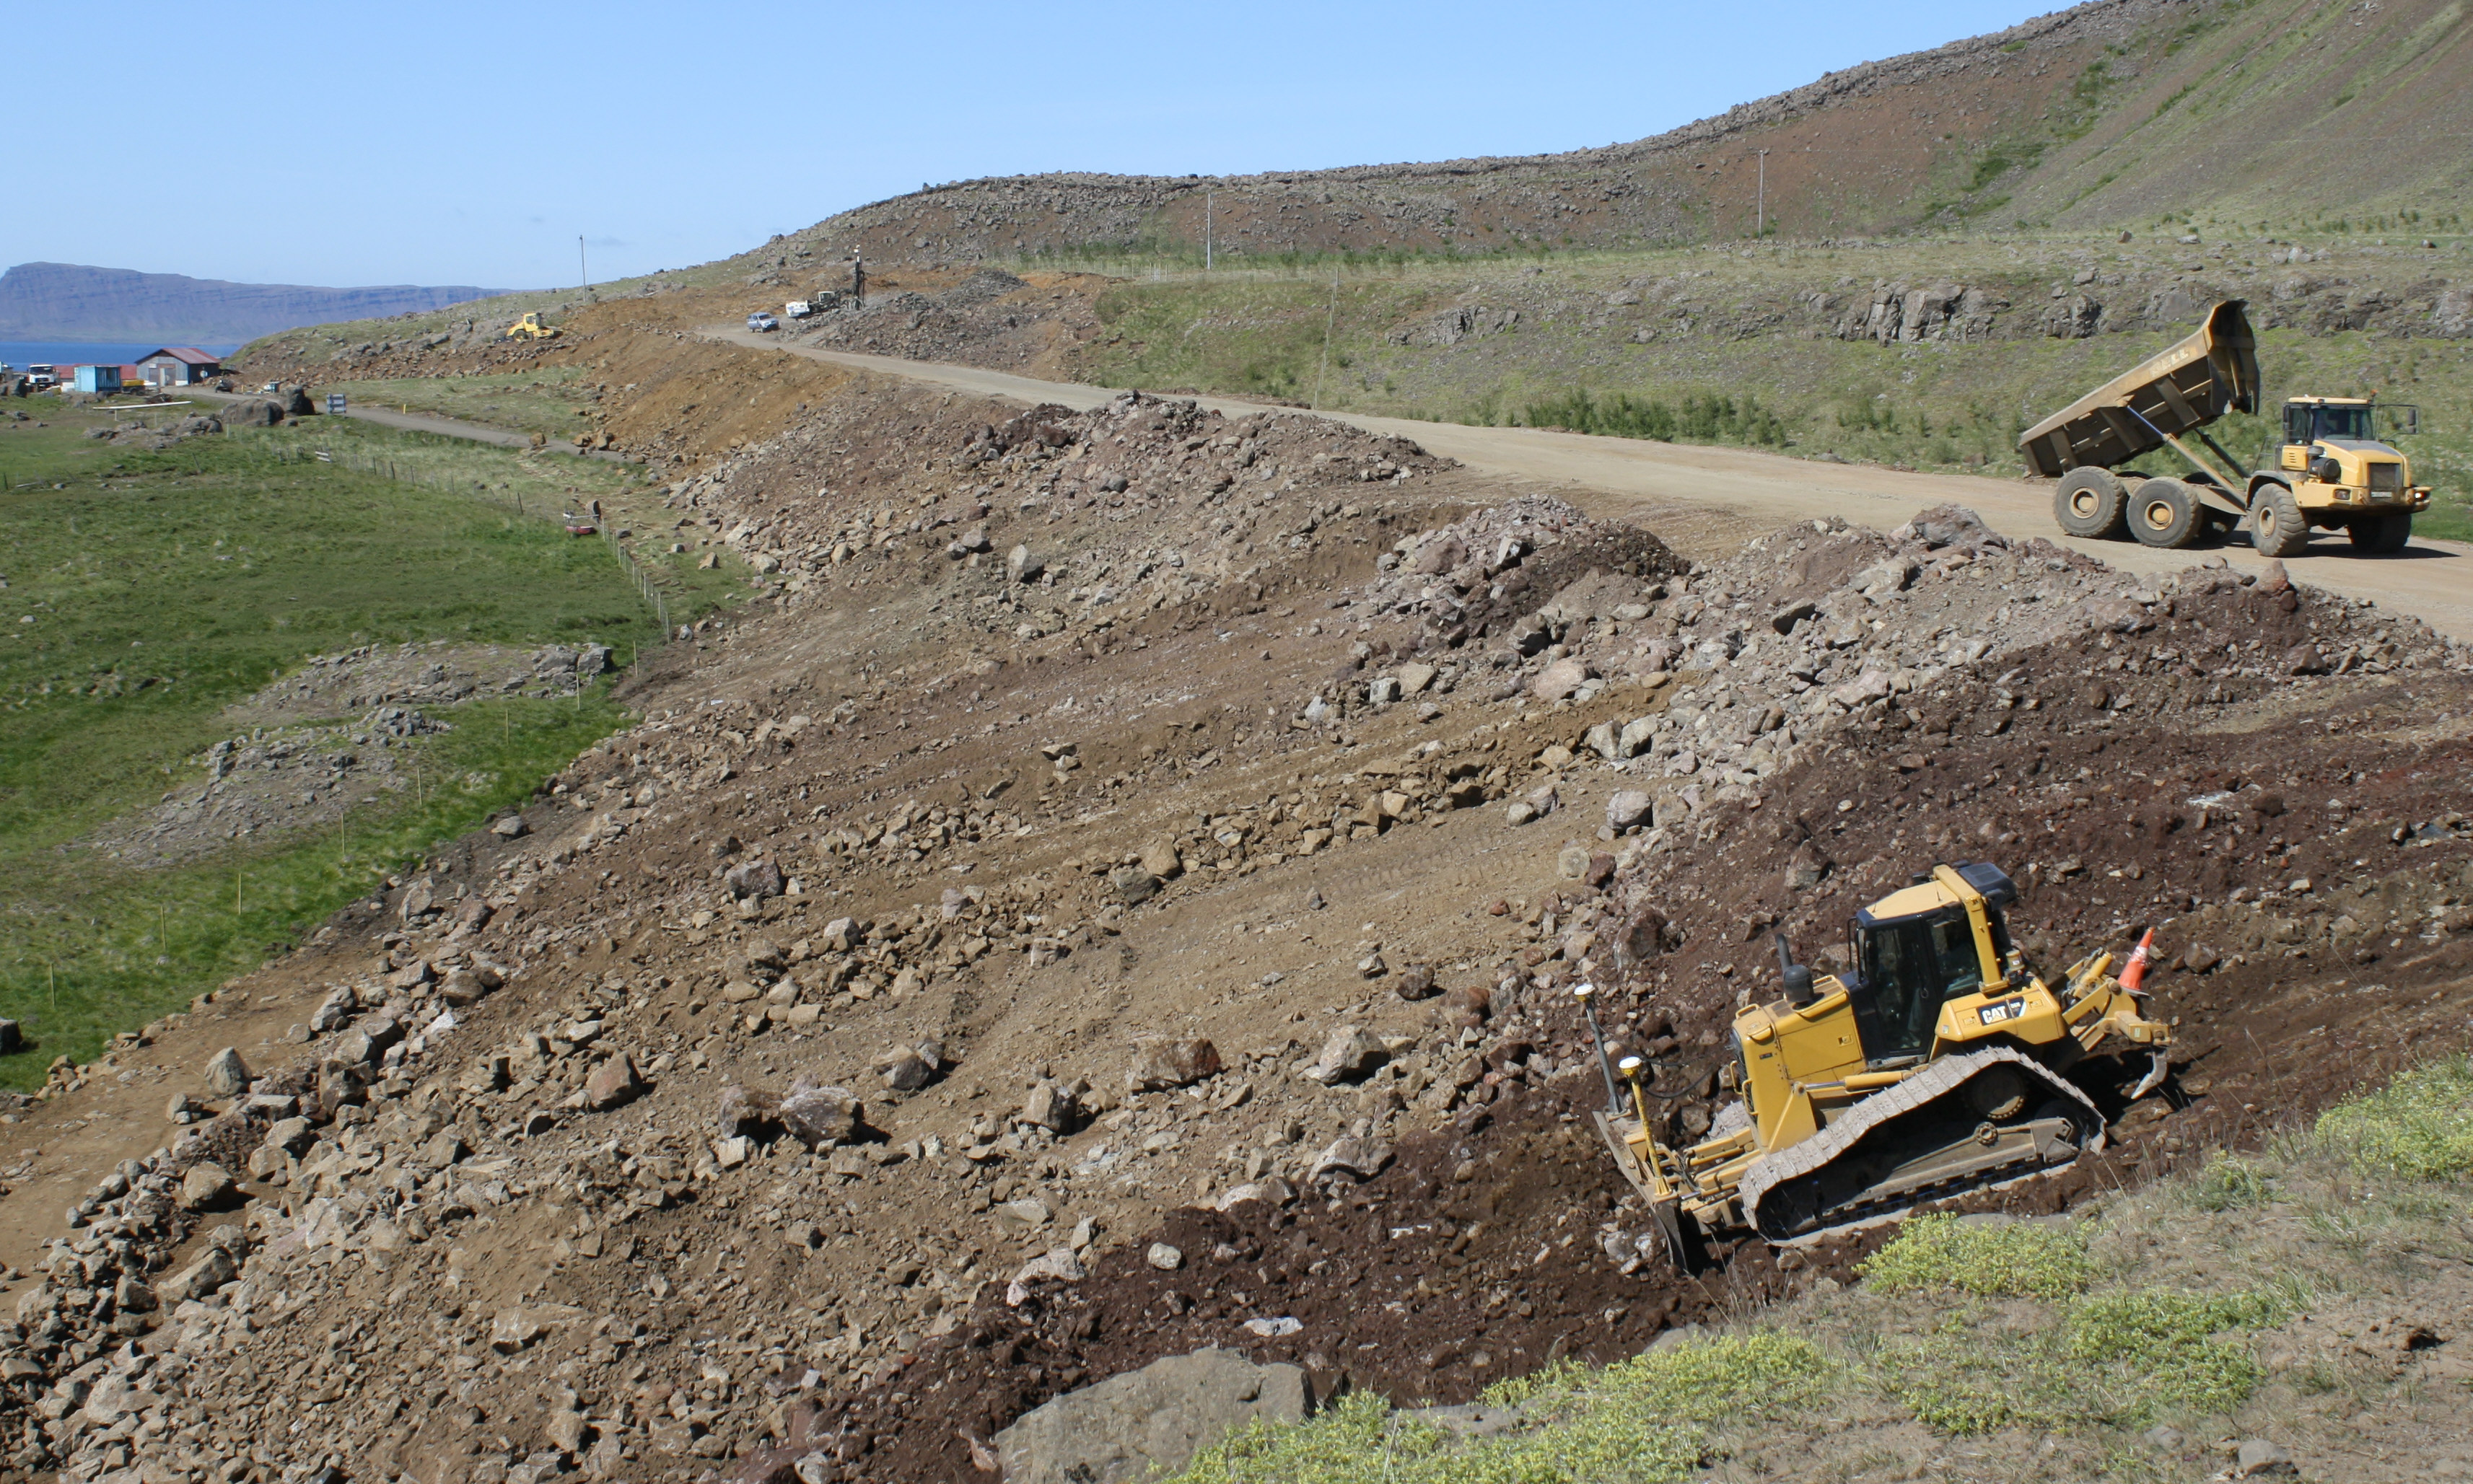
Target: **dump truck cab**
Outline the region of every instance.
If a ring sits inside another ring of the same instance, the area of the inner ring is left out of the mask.
[[[2413,515],[2428,508],[2431,490],[2414,484],[2409,458],[2378,436],[2382,423],[2406,433],[2418,430],[2418,409],[2409,405],[2380,404],[2369,398],[2294,396],[2282,407],[2282,440],[2271,467],[2251,477],[2252,505],[2282,492],[2309,526],[2346,530],[2356,546],[2378,552],[2401,549],[2409,536]]]

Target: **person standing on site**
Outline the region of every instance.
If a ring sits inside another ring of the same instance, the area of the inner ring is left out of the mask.
[[[854,306],[864,306],[865,277],[863,263],[858,249],[854,247],[852,261],[852,295]]]

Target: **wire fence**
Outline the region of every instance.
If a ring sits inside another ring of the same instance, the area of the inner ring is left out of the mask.
[[[406,465],[394,458],[349,449],[318,449],[309,457],[396,482],[471,497],[513,511],[521,518],[558,518],[571,529],[588,525],[657,619],[660,630],[659,643],[666,644],[674,632],[663,592],[651,568],[638,562],[597,515],[552,510],[545,504],[526,501],[520,489],[495,490],[485,481],[463,478]],[[293,455],[293,450],[278,450],[278,456]]]

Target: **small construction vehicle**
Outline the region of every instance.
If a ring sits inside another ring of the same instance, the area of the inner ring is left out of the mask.
[[[540,312],[527,312],[505,331],[503,338],[510,340],[521,339],[540,340],[558,338],[562,331],[557,327],[542,324]]]
[[[2419,432],[2418,409],[2360,398],[2293,395],[2283,405],[2283,443],[2269,467],[2240,475],[2240,463],[2202,430],[2231,412],[2257,412],[2261,379],[2244,299],[2214,304],[2199,330],[2027,430],[2018,445],[2030,474],[2055,479],[2055,520],[2069,535],[2178,549],[2247,520],[2254,549],[2276,559],[2304,552],[2312,528],[2346,531],[2355,548],[2371,554],[2402,551],[2409,540],[2413,515],[2428,508],[2431,491],[2413,484],[2409,459],[2376,437],[2381,421],[2400,433]],[[2188,478],[2154,476],[2118,467],[2168,444],[2193,467]],[[2219,462],[2210,462],[2182,440],[2194,436]]]
[[[1731,1083],[1742,1099],[1722,1109],[1701,1142],[1678,1149],[1657,1140],[1640,1058],[1623,1059],[1627,1099],[1608,1081],[1611,1107],[1596,1119],[1623,1174],[1649,1205],[1679,1267],[1689,1269],[1705,1234],[1746,1229],[1778,1245],[1885,1218],[1917,1204],[2059,1168],[2102,1146],[2106,1115],[2064,1072],[2115,1038],[2151,1059],[2130,1100],[2155,1090],[2169,1071],[2170,1026],[2147,1017],[2140,1003],[2146,945],[2117,979],[2108,952],[2083,958],[2052,985],[2033,971],[2008,935],[2003,911],[2018,899],[2014,883],[1996,864],[1942,865],[1858,913],[1850,926],[1850,969],[1817,976],[1778,938],[1784,997],[1737,1012]]]

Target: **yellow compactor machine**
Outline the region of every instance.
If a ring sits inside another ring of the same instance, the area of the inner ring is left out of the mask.
[[[2247,520],[2254,549],[2277,559],[2305,551],[2312,529],[2343,530],[2357,551],[2387,555],[2406,548],[2414,515],[2428,509],[2432,491],[2414,483],[2410,459],[2379,435],[2420,431],[2417,407],[2353,397],[2293,395],[2282,404],[2280,440],[2262,468],[2248,471],[2203,430],[2232,412],[2254,413],[2262,408],[2259,364],[2244,300],[2217,302],[2197,331],[2026,430],[2018,445],[2029,475],[2053,479],[2055,521],[2071,536],[2181,548]],[[2168,446],[2191,467],[2182,477],[2151,475],[2120,466]]]
[[[558,338],[562,333],[558,327],[543,324],[539,312],[527,312],[508,327],[503,338],[510,340],[521,339],[540,340]]]
[[[1778,938],[1784,998],[1741,1009],[1734,1021],[1736,1102],[1723,1108],[1701,1142],[1678,1149],[1656,1140],[1638,1059],[1622,1063],[1631,1088],[1597,1122],[1628,1181],[1646,1198],[1680,1265],[1689,1266],[1700,1233],[1748,1229],[1774,1243],[1789,1242],[1932,1200],[2060,1167],[2103,1144],[2104,1114],[2063,1072],[2111,1038],[2150,1053],[2150,1069],[2130,1096],[2143,1097],[2165,1079],[2171,1028],[2144,1015],[2137,987],[2144,966],[2114,978],[2109,952],[2085,957],[2051,985],[2033,971],[2009,938],[2003,912],[2017,899],[2015,884],[1997,865],[1940,865],[1854,917],[1847,971],[1815,975]]]

